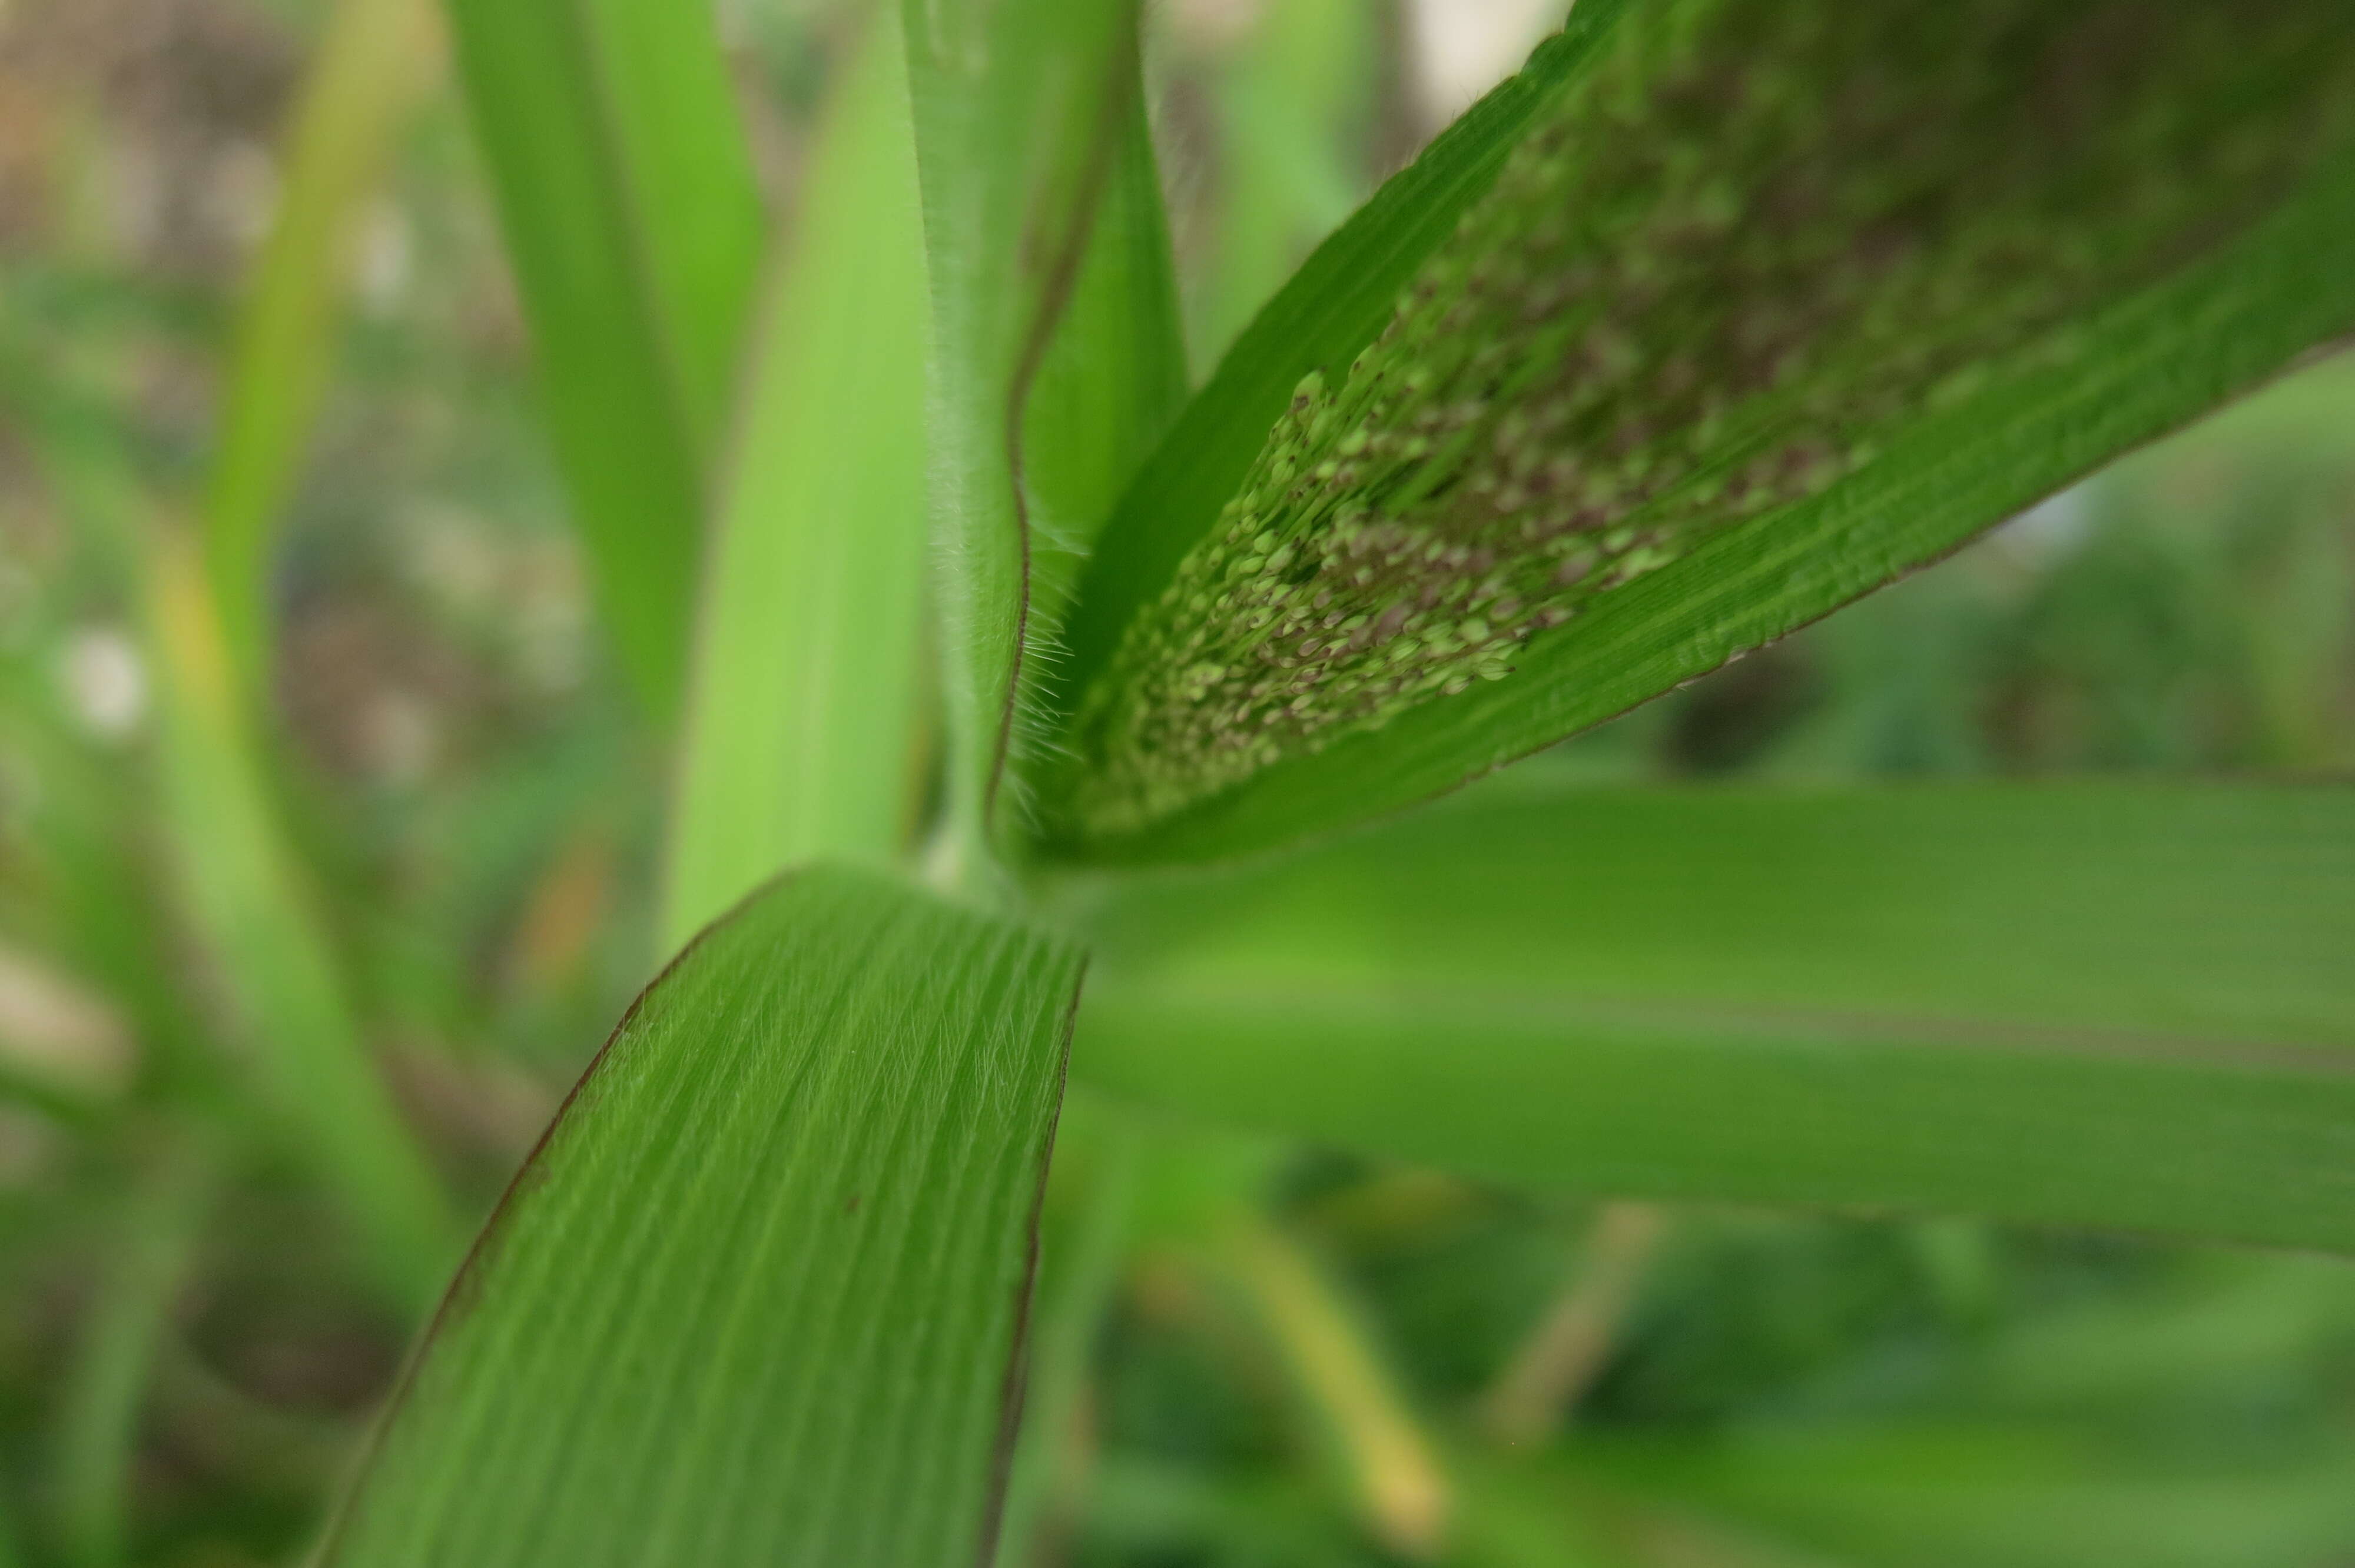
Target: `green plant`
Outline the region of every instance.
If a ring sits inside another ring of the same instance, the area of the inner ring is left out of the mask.
[[[1991,1218],[2354,1253],[2355,801],[2342,787],[1977,783],[1885,790],[1594,789],[1545,760],[1444,795],[1797,630],[2355,329],[2355,40],[2336,1],[1595,0],[1326,240],[1191,394],[1134,5],[1119,0],[909,0],[862,17],[801,180],[799,220],[763,268],[761,206],[706,8],[652,0],[448,0],[453,55],[487,160],[606,636],[674,769],[653,941],[666,959],[529,1155],[424,1331],[318,1549],[321,1564],[1013,1562],[1052,1507],[1117,1257],[1139,1235],[1176,1244],[1281,1357],[1358,1516],[1388,1552],[1491,1563],[1645,1561],[1604,1522],[1662,1492],[1790,1515],[1893,1554],[1904,1531],[1774,1478],[1843,1467],[1871,1499],[1945,1463],[2056,1510],[2135,1493],[2051,1454],[2058,1501],[1970,1437],[1664,1460],[1566,1449],[1527,1467],[1418,1421],[1316,1258],[1253,1210],[1275,1137],[1303,1136],[1529,1189]],[[400,90],[337,98],[356,51],[419,26],[400,0],[346,0],[241,346],[201,559],[60,429],[48,460],[114,530],[168,673],[158,773],[179,902],[260,1034],[259,1114],[363,1223],[382,1297],[413,1301],[452,1250],[444,1199],[368,1067],[348,948],[317,928],[299,792],[272,772],[262,560],[319,377],[333,252]],[[102,1559],[136,1372],[221,1155],[195,1143],[129,1202],[123,1282],[76,1410],[75,1527]],[[1513,1430],[1541,1430],[1618,1306],[1607,1291],[1564,1305],[1570,1349],[1530,1362]],[[159,940],[73,949],[137,996]],[[1597,1236],[1634,1270],[1658,1224],[1624,1209]],[[1111,1478],[1135,1515],[1199,1509],[1143,1474]],[[1167,1115],[1226,1130],[1180,1161],[1163,1148]],[[1261,124],[1282,102],[1273,64],[1236,112]],[[1219,280],[1214,336],[1257,290]],[[80,879],[127,881],[101,845]]]
[[[878,875],[790,869],[687,949],[592,1067],[429,1332],[325,1552],[325,1562],[941,1562],[991,1550],[1028,1276],[1020,1192],[1043,1181],[1070,1011],[1079,1081],[1503,1175],[1636,1192],[1929,1207],[2345,1247],[2355,1233],[2334,1153],[2355,1113],[2333,1052],[2350,1027],[2345,798],[2013,792],[1753,804],[1705,799],[1466,806],[1264,871],[1177,889],[1091,866],[1205,861],[1270,850],[1409,804],[1668,688],[1918,564],[2355,323],[2355,291],[2331,260],[2355,235],[2355,51],[2331,6],[1796,5],[1588,3],[1559,37],[1326,244],[1178,413],[1174,317],[1126,7],[918,5],[876,23],[823,144],[814,214],[780,276],[718,535],[666,927],[675,940],[774,866],[841,854],[889,861],[920,820],[911,637],[908,472],[929,469],[944,768],[929,892]],[[572,60],[491,55],[497,9],[456,7],[483,122]],[[506,178],[517,250],[552,245],[537,165]],[[1022,934],[1027,917],[1111,948],[1083,1001],[1074,952]],[[623,74],[582,68],[623,126],[652,118]],[[2193,953],[2133,915],[2207,906]],[[525,275],[551,355],[584,330]],[[650,166],[611,176],[655,205],[679,198]],[[911,376],[928,352],[932,391],[918,450]],[[925,281],[930,340],[899,331]]]

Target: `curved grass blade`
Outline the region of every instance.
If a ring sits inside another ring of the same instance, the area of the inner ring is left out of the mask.
[[[989,5],[968,0],[906,0],[903,5],[928,255],[932,330],[932,498],[948,743],[946,874],[953,880],[978,877],[990,856],[1008,759],[1020,747],[1019,715],[1068,561],[1086,543],[1178,400],[1183,365],[1164,222],[1144,112],[1134,0],[1022,0]]]
[[[596,580],[598,602],[623,666],[658,720],[675,715],[686,671],[708,477],[722,443],[747,312],[763,244],[764,216],[706,0],[446,0],[465,93],[495,180],[507,244],[533,334],[550,429]]]
[[[109,1568],[127,1561],[127,1527],[133,1505],[133,1467],[137,1456],[140,1425],[158,1345],[171,1330],[173,1309],[186,1287],[219,1181],[218,1154],[184,1133],[165,1142],[126,1196],[113,1260],[81,1330],[83,1337],[69,1376],[58,1438],[57,1511],[59,1530],[73,1562],[90,1568]]]
[[[250,690],[261,691],[272,636],[268,595],[276,524],[297,480],[306,440],[336,356],[337,307],[346,285],[358,219],[384,174],[406,111],[421,92],[434,61],[434,17],[428,0],[341,0],[333,11],[289,130],[286,188],[255,266],[231,353],[218,449],[212,461],[204,514],[208,563],[233,658]]]
[[[659,940],[667,953],[781,867],[824,854],[888,862],[904,845],[915,816],[922,597],[924,572],[925,272],[902,44],[894,16],[876,17],[822,132],[757,347],[730,492],[718,515],[679,768],[679,789]]]
[[[2340,1441],[2316,1452],[2197,1467],[2121,1452],[2041,1426],[1988,1422],[1929,1423],[1846,1431],[1762,1431],[1704,1445],[1664,1444],[1623,1449],[1597,1441],[1576,1443],[1546,1478],[1558,1497],[1575,1485],[1710,1524],[1740,1539],[1778,1544],[1798,1561],[1954,1568],[2259,1568],[2275,1563],[2330,1562],[2355,1549],[2355,1500],[2343,1481],[2353,1453]]]
[[[38,840],[36,853],[16,857],[13,872],[34,878],[44,942],[123,1005],[166,1079],[211,1096],[224,1073],[237,1080],[230,1108],[250,1077],[261,1120],[322,1175],[358,1224],[379,1291],[401,1309],[423,1307],[460,1240],[442,1187],[378,1075],[335,953],[282,826],[197,544],[158,525],[120,432],[69,384],[22,385],[12,344],[0,340],[0,366],[48,478],[100,569],[120,575],[139,602],[159,711],[153,773],[98,779],[91,758],[73,758],[43,726],[20,731],[51,782],[27,830]],[[192,1012],[176,970],[187,935],[218,968],[227,1007],[218,1020]],[[155,789],[172,887],[156,896],[144,848],[121,825],[150,804],[138,792]],[[223,1025],[238,1048],[223,1062],[216,1025]]]
[[[1094,916],[1103,969],[1084,1007],[1073,1071],[1099,1086],[1212,1117],[1359,1146],[1499,1179],[1637,1195],[1955,1212],[2355,1251],[2355,794],[2328,790],[2100,787],[1776,794],[1500,789],[1263,873],[1126,892]]]
[[[1314,1427],[1367,1531],[1400,1558],[1426,1560],[1438,1555],[1456,1505],[1433,1443],[1410,1406],[1396,1369],[1385,1359],[1356,1307],[1325,1267],[1295,1240],[1262,1220],[1237,1221],[1212,1243],[1213,1266],[1231,1280],[1274,1348],[1306,1423]]]
[[[517,1179],[414,1360],[319,1562],[489,1568],[751,1563],[906,1566],[988,1559],[1037,1221],[1080,962],[1067,948],[866,874],[821,866],[776,883],[706,932],[637,1002]]]
[[[1335,380],[1391,317],[1397,298],[1471,204],[1488,189],[1513,147],[1616,22],[1626,0],[1581,0],[1564,30],[1538,51],[1525,69],[1475,105],[1316,250],[1250,323],[1140,468],[1089,563],[1066,630],[1070,655],[1054,685],[1055,711],[1062,715],[1109,661],[1128,622],[1160,591],[1241,485],[1303,375],[1314,369]]]
[[[2355,37],[2324,0],[2275,0],[2224,15],[2194,0],[2141,8],[2000,0],[1870,7],[1696,0],[1643,10],[1595,44],[1345,374],[1305,353],[1292,402],[1215,522],[1199,513],[1182,561],[1119,596],[1136,607],[1076,703],[1066,768],[1046,792],[1061,848],[1106,859],[1199,859],[1255,850],[1423,798],[1642,701],[1918,566],[2127,447],[2211,407],[2355,323],[2355,280],[2328,261],[2355,240]]]
[[[218,966],[266,1107],[336,1190],[360,1223],[384,1289],[402,1308],[421,1308],[455,1251],[460,1234],[444,1192],[377,1069],[312,895],[282,832],[202,567],[190,543],[159,526],[150,533],[146,615],[157,669],[161,801],[185,915]]]

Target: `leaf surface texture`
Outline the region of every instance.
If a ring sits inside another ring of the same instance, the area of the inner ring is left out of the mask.
[[[331,1564],[548,1565],[793,1563],[910,1567],[985,1560],[1011,1414],[1007,1410],[1079,959],[1053,941],[863,873],[818,866],[772,885],[706,932],[642,998],[580,1086],[494,1218],[408,1372],[321,1561]]]

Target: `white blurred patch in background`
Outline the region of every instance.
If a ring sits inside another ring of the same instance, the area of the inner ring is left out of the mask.
[[[404,207],[393,198],[382,197],[370,206],[354,235],[353,279],[361,304],[369,314],[381,320],[398,312],[414,269],[413,230]]]
[[[116,1097],[127,1088],[138,1065],[130,1029],[112,1008],[72,980],[24,954],[0,945],[0,1069],[77,1096]]]
[[[1559,26],[1570,9],[1563,0],[1407,0],[1404,7],[1407,55],[1417,108],[1428,133],[1444,127],[1485,92],[1518,69],[1536,44]]]
[[[2045,569],[2074,552],[2091,534],[2094,520],[2091,484],[2083,482],[2058,493],[1998,526],[1988,538],[2009,558],[2030,571]]]

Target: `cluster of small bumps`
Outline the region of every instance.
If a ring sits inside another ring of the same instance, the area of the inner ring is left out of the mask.
[[[1867,462],[1901,422],[1963,402],[1998,376],[2072,353],[2074,325],[2099,299],[2167,270],[2260,214],[2318,145],[2349,55],[2328,0],[2083,2],[2080,0],[1700,0],[1640,12],[1513,154],[1337,387],[1308,376],[1233,498],[1081,700],[1072,810],[1084,832],[1114,837],[1188,808],[1269,765],[1512,673],[1526,644],[1718,535],[1810,499]]]

